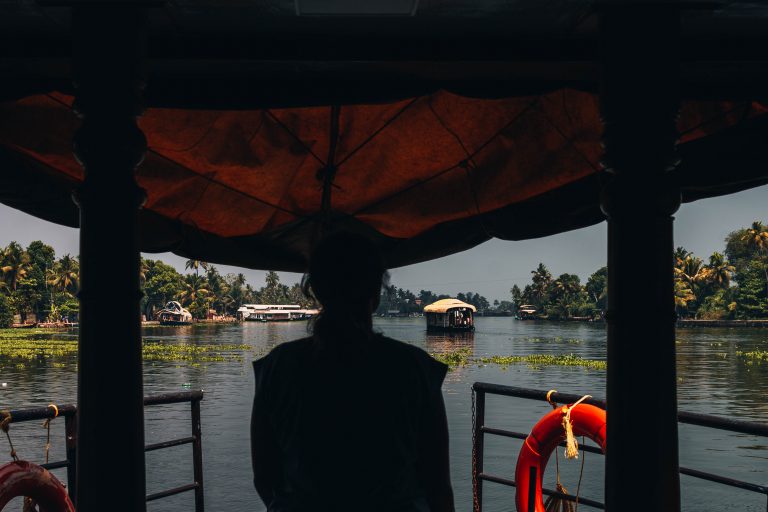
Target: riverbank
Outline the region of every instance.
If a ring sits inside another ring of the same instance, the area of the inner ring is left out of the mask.
[[[676,322],[678,327],[721,327],[730,328],[747,327],[768,328],[768,320],[714,320],[692,319],[680,319]]]
[[[678,319],[676,323],[676,327],[707,327],[730,328],[768,328],[768,319],[736,320],[720,320],[698,319]],[[554,320],[556,319],[541,318],[517,320],[527,322],[545,322],[550,323],[573,322],[604,323],[603,319],[594,319],[586,317],[570,317],[572,318]]]

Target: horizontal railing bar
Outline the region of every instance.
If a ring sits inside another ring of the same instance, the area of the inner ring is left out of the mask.
[[[756,484],[720,476],[688,468],[680,467],[680,473],[690,476],[738,488],[768,495],[768,487],[763,486]],[[479,429],[484,433],[505,437],[523,440],[527,438],[526,434],[488,427],[483,426]],[[582,443],[579,448],[590,453],[603,454],[601,449],[590,445],[586,445]],[[567,443],[563,442],[559,445],[564,448]]]
[[[144,397],[144,405],[146,406],[168,404],[177,403],[198,401],[203,399],[203,390],[195,390],[193,391],[159,394]]]
[[[677,420],[682,423],[759,436],[768,437],[768,424],[733,419],[698,413],[679,411]],[[473,389],[478,392],[533,400],[546,401],[547,391],[481,382],[473,383]],[[559,403],[572,403],[580,399],[580,395],[553,392],[551,396],[552,400]],[[593,398],[584,401],[606,409],[606,401]]]
[[[5,411],[11,413],[11,423],[18,423],[37,420],[52,418],[56,417],[56,411],[51,407],[38,407],[29,409]],[[69,416],[74,415],[77,411],[76,405],[71,404],[57,405],[58,411],[58,416]]]
[[[147,406],[178,403],[199,401],[203,399],[203,390],[195,390],[183,392],[160,394],[144,397],[144,405]],[[52,407],[37,407],[35,408],[5,411],[11,413],[11,423],[18,423],[43,419],[54,418],[56,413]],[[58,405],[58,416],[70,416],[76,414],[77,408],[75,404],[68,404]]]
[[[725,477],[689,468],[680,467],[679,469],[681,474],[722,484],[762,494],[768,495],[768,487]]]
[[[548,391],[537,390],[533,389],[481,382],[475,382],[472,387],[476,391],[505,396],[529,399],[541,401],[546,401]],[[559,403],[572,403],[581,399],[583,395],[553,392],[551,396],[552,400]],[[583,402],[605,408],[605,401],[593,398],[589,398]]]
[[[485,426],[481,426],[480,429],[484,433],[523,440],[525,440],[528,436],[527,434],[499,429]],[[596,447],[580,443],[579,448],[587,452],[601,454],[603,453],[601,449]],[[559,446],[566,447],[566,442],[561,442]]]
[[[768,424],[763,424],[759,423],[720,417],[704,414],[681,411],[678,414],[678,420],[682,423],[712,428],[753,435],[768,437]]]
[[[41,467],[48,470],[56,469],[66,467],[70,464],[68,460],[64,460],[60,461],[57,461],[48,463],[40,464]]]
[[[145,452],[148,452],[161,449],[193,443],[197,439],[193,436],[191,437],[181,438],[169,441],[146,445],[145,448]]]
[[[174,495],[193,490],[198,487],[198,483],[193,483],[182,486],[148,495],[146,497],[147,502]]]
[[[515,481],[494,475],[485,473],[481,473],[477,476],[483,480],[509,486],[516,487]],[[570,501],[576,501],[576,497],[571,495],[564,494],[553,490],[543,488],[541,492],[545,495],[558,497]],[[586,498],[579,497],[578,503],[593,507],[599,509],[605,509],[604,504],[600,502]]]

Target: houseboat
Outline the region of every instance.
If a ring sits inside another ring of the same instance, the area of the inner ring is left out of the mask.
[[[533,320],[537,319],[537,311],[534,305],[526,304],[522,304],[518,309],[516,315],[516,320]]]
[[[292,321],[305,320],[317,315],[318,310],[312,309],[302,309],[300,305],[274,305],[252,304],[245,304],[237,310],[238,314],[244,321],[258,321],[262,322],[277,321]]]
[[[179,302],[175,301],[171,301],[166,304],[164,308],[158,312],[157,317],[161,325],[190,325],[194,322],[191,314],[187,309],[183,308]]]
[[[470,304],[465,303],[457,299],[443,299],[428,305],[423,309],[427,320],[427,331],[470,331],[474,330],[474,324],[473,315],[476,311],[476,307]]]

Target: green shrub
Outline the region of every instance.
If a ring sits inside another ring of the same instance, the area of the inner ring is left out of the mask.
[[[5,295],[0,295],[0,328],[6,328],[12,326],[14,313],[8,300]]]

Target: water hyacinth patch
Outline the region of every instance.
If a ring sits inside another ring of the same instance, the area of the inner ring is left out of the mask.
[[[757,350],[755,351],[745,352],[741,351],[737,351],[736,355],[744,361],[746,365],[764,364],[768,365],[768,351],[764,350]]]
[[[478,357],[473,357],[471,349],[463,348],[452,351],[430,354],[436,359],[453,368],[465,366],[469,364],[494,364],[504,367],[515,364],[525,364],[531,367],[558,366],[580,367],[595,370],[604,370],[608,367],[606,361],[602,360],[585,359],[573,354],[556,355],[544,354],[537,354],[520,356],[506,355],[497,355]]]
[[[68,363],[76,364],[78,347],[76,337],[70,336],[59,340],[53,337],[64,333],[47,330],[7,330],[0,330],[0,368],[22,368],[30,365],[41,364],[53,367],[63,367]],[[184,362],[190,364],[213,362],[243,362],[245,353],[253,352],[252,346],[241,344],[175,344],[150,341],[144,341],[142,348],[143,361],[160,362]]]

